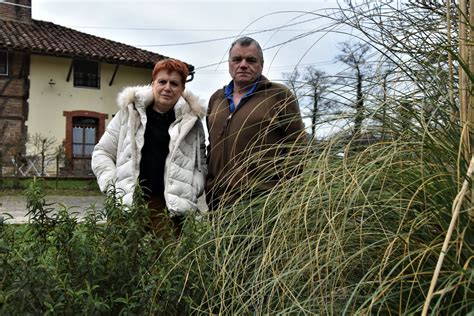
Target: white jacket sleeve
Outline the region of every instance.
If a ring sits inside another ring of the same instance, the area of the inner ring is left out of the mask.
[[[119,111],[114,117],[108,125],[105,132],[95,147],[92,154],[91,167],[97,179],[100,190],[105,193],[109,185],[113,183],[116,179],[116,164],[118,145],[120,135],[121,121],[121,112]]]

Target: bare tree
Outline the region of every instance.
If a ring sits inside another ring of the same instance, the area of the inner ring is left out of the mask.
[[[41,161],[40,164],[40,172],[41,176],[45,176],[46,160],[55,156],[56,152],[56,148],[54,145],[56,144],[56,140],[54,137],[50,137],[37,133],[30,137],[29,141],[32,146],[34,156],[39,156]]]
[[[341,53],[335,59],[350,67],[351,71],[350,77],[345,78],[355,85],[356,95],[355,102],[350,106],[355,109],[354,124],[354,136],[359,136],[360,135],[364,118],[364,97],[363,86],[364,78],[369,67],[368,65],[367,56],[370,50],[370,46],[368,44],[360,42],[355,43],[347,42],[342,42],[340,46]]]
[[[286,84],[298,100],[299,102],[300,100],[301,94],[301,90],[305,83],[301,81],[301,76],[300,72],[296,69],[295,69],[291,72],[282,74]]]
[[[398,108],[397,96],[406,94],[402,91],[398,90],[398,85],[403,77],[399,72],[395,64],[391,60],[384,58],[379,64],[374,72],[370,91],[374,110],[371,116],[373,120],[372,128],[378,131],[381,139],[385,139],[388,135],[389,129],[394,117],[394,114]]]
[[[304,76],[305,84],[307,88],[307,96],[311,99],[310,106],[312,123],[311,126],[311,134],[314,140],[316,133],[316,126],[318,118],[321,112],[327,109],[329,109],[332,102],[324,96],[327,94],[330,83],[327,76],[325,72],[317,69],[312,66],[308,66],[305,70]]]
[[[25,135],[21,136],[19,140],[16,142],[11,143],[7,144],[4,145],[4,151],[7,155],[11,153],[13,157],[12,156],[14,163],[14,175],[17,176],[19,175],[19,169],[20,165],[24,159],[25,148],[27,143],[28,143],[28,137],[25,133]],[[3,157],[3,159],[8,158],[12,158],[8,156],[9,157]]]
[[[283,73],[283,77],[286,78],[286,83],[289,88],[295,95],[298,98],[300,106],[309,110],[309,114],[311,118],[311,134],[314,140],[316,133],[316,127],[318,123],[318,119],[322,116],[325,111],[331,108],[330,104],[334,104],[327,96],[329,93],[330,80],[326,73],[317,69],[312,66],[307,66],[302,73],[296,70],[290,73]]]

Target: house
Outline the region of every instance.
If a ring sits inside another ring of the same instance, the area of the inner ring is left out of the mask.
[[[102,135],[108,122],[118,110],[115,99],[118,93],[124,86],[150,83],[151,71],[156,61],[166,58],[165,56],[81,32],[49,22],[32,19],[31,10],[31,0],[6,0],[0,3],[0,175],[9,175],[16,172],[38,174],[39,165],[36,156],[28,157],[38,148],[33,148],[31,140],[34,135],[50,142],[49,148],[62,145],[65,151],[66,163],[62,170],[62,174],[90,175],[90,159],[93,148]],[[49,159],[46,174],[53,175],[56,169]],[[27,134],[31,139],[26,144]],[[194,68],[189,64],[191,72]]]

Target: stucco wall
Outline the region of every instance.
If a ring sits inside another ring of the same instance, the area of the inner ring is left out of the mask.
[[[69,82],[66,81],[71,62],[70,58],[65,58],[42,56],[31,56],[30,74],[29,112],[27,121],[28,133],[32,135],[38,133],[44,136],[56,138],[58,145],[62,144],[65,137],[66,127],[66,119],[63,115],[63,111],[93,111],[108,114],[108,122],[117,111],[116,96],[125,86],[131,85],[146,84],[150,82],[151,74],[151,69],[136,68],[125,66],[120,66],[114,80],[113,85],[108,86],[116,66],[104,63],[100,64],[100,89],[92,88],[81,88],[73,86],[73,74],[71,73]],[[51,78],[55,85],[48,84]]]

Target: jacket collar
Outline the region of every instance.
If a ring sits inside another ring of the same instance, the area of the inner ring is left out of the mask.
[[[263,89],[265,89],[271,87],[272,83],[272,82],[267,79],[264,75],[261,75],[257,81],[256,80],[257,85],[254,91],[253,92],[259,91]],[[225,95],[231,91],[232,93],[233,91],[233,79],[228,85],[224,86],[222,90],[224,94]]]

